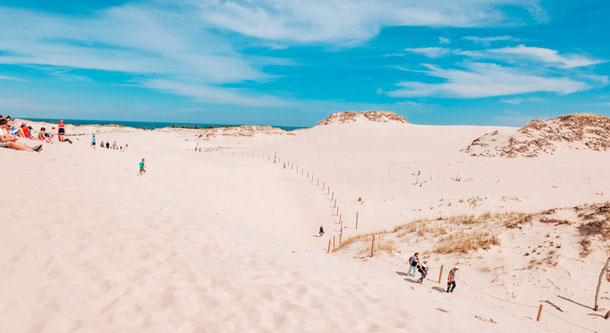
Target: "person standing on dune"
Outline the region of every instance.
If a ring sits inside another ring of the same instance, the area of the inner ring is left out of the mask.
[[[96,141],[95,134],[93,134],[92,137],[91,145],[94,150],[96,150]]]
[[[59,129],[58,134],[58,139],[60,142],[64,142],[65,129],[65,125],[63,121],[64,120],[60,120],[59,124],[58,125]]]

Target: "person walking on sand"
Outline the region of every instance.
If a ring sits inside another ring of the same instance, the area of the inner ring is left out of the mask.
[[[324,229],[322,225],[319,227],[319,237],[322,237],[324,234]]]
[[[417,273],[417,268],[419,264],[419,253],[415,253],[412,257],[409,258],[409,269],[407,275],[408,276],[410,276],[415,277],[416,271]]]
[[[419,271],[421,275],[419,281],[420,284],[424,282],[423,281],[427,276],[427,272],[428,268],[427,265],[427,261],[422,261],[418,267],[418,271]]]
[[[94,149],[92,150],[96,150],[96,138],[94,133],[92,136],[91,147]]]
[[[456,279],[456,273],[459,269],[460,268],[456,265],[455,267],[450,270],[448,275],[447,290],[448,293],[453,292],[456,286],[455,277]]]
[[[139,164],[140,169],[138,175],[143,175],[146,171],[145,163],[145,159],[143,157],[141,161]]]

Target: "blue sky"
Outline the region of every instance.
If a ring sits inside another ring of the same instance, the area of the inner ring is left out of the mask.
[[[0,0],[0,114],[27,117],[191,122],[311,126],[331,112],[373,110],[395,111],[416,124],[524,125],[534,118],[547,118],[567,113],[590,112],[610,115],[610,24],[607,18],[610,8],[608,1],[450,0],[397,0],[375,1],[353,0],[249,0],[125,1],[97,0],[68,1]]]

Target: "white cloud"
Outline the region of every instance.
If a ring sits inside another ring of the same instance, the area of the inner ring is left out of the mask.
[[[439,37],[439,43],[443,45],[444,44],[450,44],[450,39],[442,37]]]
[[[208,103],[227,104],[250,106],[269,106],[273,107],[286,106],[290,106],[291,104],[275,96],[261,95],[254,94],[245,89],[218,87],[201,84],[186,83],[182,82],[160,79],[153,79],[143,81],[143,86],[153,89],[164,91],[169,93],[191,97],[199,101]]]
[[[265,39],[301,43],[333,42],[338,43],[357,43],[371,38],[378,34],[382,26],[400,26],[473,27],[520,23],[518,19],[507,17],[503,9],[507,5],[519,6],[527,9],[532,17],[537,20],[542,18],[544,11],[539,4],[540,0],[464,0],[460,1],[448,0],[427,1],[415,0],[387,0],[382,3],[365,0],[237,0],[219,1],[199,0],[200,15],[206,23],[249,36]]]
[[[429,47],[425,48],[407,48],[403,51],[421,54],[431,58],[437,58],[445,55],[449,53],[450,50],[448,48],[436,47]]]
[[[515,38],[510,36],[502,36],[486,37],[466,36],[461,38],[472,41],[474,43],[483,45],[488,46],[491,42],[500,41],[517,41],[519,40]]]
[[[526,98],[516,97],[518,98],[506,99],[502,99],[501,102],[509,104],[516,105],[526,102],[530,102],[535,103],[539,102],[542,100],[540,98],[532,97]]]
[[[520,45],[516,47],[508,47],[488,50],[487,54],[493,53],[497,54],[518,56],[527,58],[553,65],[565,68],[570,68],[594,65],[602,62],[601,60],[591,59],[581,55],[560,55],[558,51],[550,49],[537,47],[529,47],[524,45]]]
[[[244,80],[261,80],[267,76],[251,65],[226,42],[197,27],[198,18],[184,16],[179,12],[165,11],[147,6],[125,5],[104,10],[89,18],[57,16],[10,8],[0,7],[0,31],[11,31],[0,35],[0,48],[4,53],[0,58],[0,63],[11,64],[33,64],[125,72],[141,74],[158,74],[178,76],[194,76],[207,81],[223,83]]]
[[[425,65],[428,69],[427,74],[434,77],[445,79],[444,83],[401,82],[396,85],[401,88],[390,92],[387,94],[394,97],[423,97],[427,96],[473,98],[509,95],[536,92],[554,92],[560,94],[567,94],[592,88],[590,84],[565,77],[548,77],[530,74],[526,71],[494,64],[482,63],[470,63],[465,70],[453,69],[444,69],[430,65]]]
[[[134,82],[149,82],[145,87],[166,91],[173,91],[177,94],[194,97],[209,94],[207,99],[219,103],[253,105],[280,105],[279,98],[255,96],[245,89],[232,89],[221,87],[222,84],[249,81],[263,81],[274,77],[264,73],[258,67],[266,64],[287,65],[294,64],[284,59],[265,57],[248,58],[233,49],[229,42],[210,33],[201,23],[200,18],[181,8],[164,8],[140,4],[127,4],[99,11],[90,17],[52,15],[20,9],[14,9],[0,6],[0,31],[11,33],[0,33],[0,63],[4,64],[53,66],[48,74],[64,80],[88,80],[84,76],[70,73],[70,69],[88,69],[129,73],[141,78]],[[0,75],[0,79],[20,79]],[[195,93],[197,85],[201,85],[199,91]],[[167,83],[173,81],[173,88]]]
[[[4,75],[0,75],[0,80],[4,80],[19,81],[25,81],[25,80],[20,78],[9,76]]]

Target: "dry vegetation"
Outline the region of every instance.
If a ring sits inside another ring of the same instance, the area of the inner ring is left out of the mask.
[[[479,249],[488,250],[491,246],[501,244],[498,238],[488,232],[481,232],[479,231],[469,232],[460,231],[446,236],[440,237],[434,250],[435,253],[441,253],[445,254],[452,253],[462,253],[466,254],[471,251],[475,251]]]
[[[550,228],[563,228],[563,235],[568,232],[580,239],[571,246],[581,246],[581,256],[586,257],[593,251],[598,248],[598,244],[610,251],[610,203],[577,206],[570,208],[552,209],[532,214],[510,212],[504,213],[439,217],[435,219],[416,219],[388,230],[375,232],[375,253],[385,252],[391,255],[415,244],[420,252],[430,254],[467,254],[481,250],[488,250],[501,243],[499,236],[508,229],[521,229],[526,225],[545,225]],[[555,232],[553,236],[546,234],[543,243],[521,254],[529,258],[528,269],[542,265],[549,266],[557,265],[558,250],[562,248],[560,241],[560,235]],[[350,237],[340,244],[335,251],[347,248],[357,251],[360,256],[370,254],[372,233]],[[561,235],[564,245],[565,240]]]
[[[507,221],[519,219],[522,215],[517,213],[503,213],[497,214],[485,213],[477,216],[473,215],[454,216],[445,218],[441,217],[434,219],[418,219],[402,225],[397,226],[391,230],[386,230],[375,233],[375,253],[384,252],[391,254],[396,251],[398,244],[412,242],[415,237],[419,241],[432,240],[428,243],[433,245],[429,252],[442,254],[451,253],[461,253],[466,254],[480,249],[487,250],[492,246],[501,244],[499,239],[488,230],[493,226],[501,226]],[[338,251],[355,243],[360,243],[359,254],[370,254],[372,233],[352,237],[342,242],[334,251]]]

